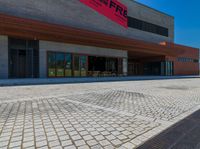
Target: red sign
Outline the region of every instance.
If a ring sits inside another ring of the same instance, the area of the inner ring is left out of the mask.
[[[116,0],[80,0],[81,2],[95,10],[100,13],[107,17],[113,21],[127,28],[128,28],[127,21],[128,23],[127,14],[127,7],[121,3]]]

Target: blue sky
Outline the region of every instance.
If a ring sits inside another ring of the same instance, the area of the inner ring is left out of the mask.
[[[176,43],[186,45],[195,47],[200,48],[200,0],[136,0],[139,2],[144,4],[161,11],[166,13],[175,17],[175,41]]]

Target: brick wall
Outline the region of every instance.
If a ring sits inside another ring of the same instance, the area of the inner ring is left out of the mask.
[[[184,47],[185,49],[182,54],[181,54],[177,57],[176,58],[174,57],[167,57],[168,60],[170,60],[174,61],[174,74],[177,75],[198,75],[199,73],[199,63],[189,62],[180,62],[178,61],[178,57],[181,57],[190,58],[194,59],[199,60],[199,49],[191,48]]]

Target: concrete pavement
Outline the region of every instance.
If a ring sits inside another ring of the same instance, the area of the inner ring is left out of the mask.
[[[92,148],[96,149],[101,148],[120,148],[124,149],[135,148],[143,144],[147,141],[194,112],[200,109],[200,79],[197,78],[193,79],[190,78],[186,79],[160,80],[138,81],[106,82],[93,83],[71,84],[47,85],[21,86],[0,87],[0,148],[52,148]]]

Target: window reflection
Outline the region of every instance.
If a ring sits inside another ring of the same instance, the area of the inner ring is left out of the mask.
[[[103,57],[89,56],[75,54],[75,55],[69,53],[53,52],[48,52],[48,77],[72,77],[70,76],[78,77],[95,76],[93,77],[108,76],[113,76],[122,75],[123,73],[123,61],[122,59],[114,58]]]
[[[80,60],[79,55],[74,55],[74,60],[73,58],[74,62],[74,75],[75,77],[79,77],[80,75]]]
[[[87,57],[85,56],[80,56],[80,60],[81,68],[80,66],[81,70],[81,76],[87,76]]]
[[[48,76],[51,77],[55,77],[56,75],[56,69],[55,68],[56,64],[55,53],[51,52],[52,53],[48,53]]]
[[[65,76],[67,77],[71,77],[72,75],[72,58],[71,54],[66,54],[65,57]]]
[[[64,67],[65,57],[64,53],[57,53],[56,56],[56,76],[59,77],[64,77]]]
[[[65,77],[72,76],[72,65],[71,54],[60,53],[56,52],[48,52],[48,77]]]

